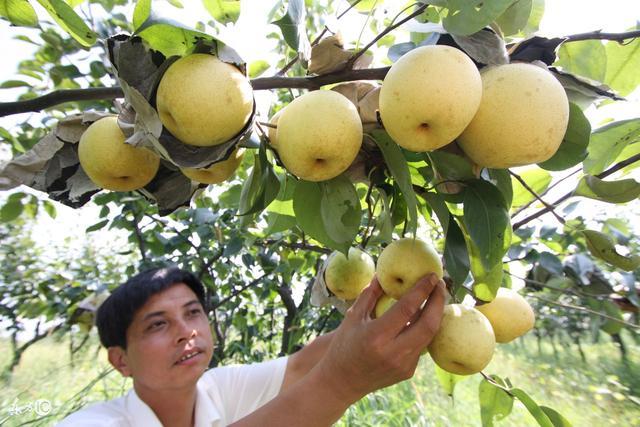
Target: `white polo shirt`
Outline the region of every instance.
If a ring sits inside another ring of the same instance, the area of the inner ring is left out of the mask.
[[[224,427],[253,412],[275,397],[279,392],[283,381],[287,363],[287,356],[271,361],[248,365],[233,365],[211,369],[204,373],[197,384],[195,416],[195,427]],[[150,407],[139,398],[133,388],[124,396],[113,400],[92,405],[70,415],[59,423],[57,427],[80,426],[111,427],[163,427]]]

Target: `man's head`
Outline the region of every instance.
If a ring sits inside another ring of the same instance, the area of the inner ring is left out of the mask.
[[[175,267],[167,267],[148,270],[138,274],[119,286],[99,307],[96,317],[96,324],[102,345],[107,348],[117,346],[127,349],[126,334],[135,314],[152,296],[161,292],[172,286],[182,283],[186,285],[194,292],[201,304],[205,308],[204,293],[204,288],[201,282],[192,274]]]
[[[140,396],[147,396],[160,391],[195,386],[196,382],[207,367],[213,353],[213,341],[210,327],[204,307],[204,287],[193,275],[175,268],[164,268],[141,273],[117,288],[98,310],[96,322],[98,326],[101,342],[107,347],[109,361],[122,375],[133,377],[134,387]]]

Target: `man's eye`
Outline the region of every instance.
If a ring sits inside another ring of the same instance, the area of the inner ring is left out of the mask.
[[[203,311],[199,308],[194,308],[189,311],[189,314],[193,316],[199,315]]]
[[[152,323],[148,326],[147,330],[154,330],[159,328],[165,324],[165,322],[163,321],[157,321]]]

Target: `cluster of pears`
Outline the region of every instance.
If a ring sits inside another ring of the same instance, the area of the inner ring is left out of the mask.
[[[467,156],[480,167],[506,168],[542,162],[553,156],[560,146],[568,126],[569,105],[566,93],[556,78],[545,69],[528,63],[515,63],[486,67],[480,72],[469,57],[460,50],[449,46],[436,45],[419,47],[402,56],[390,69],[381,86],[379,112],[386,130],[397,144],[411,151],[424,152],[435,150],[456,140]]]
[[[487,366],[492,359],[496,343],[506,343],[524,334],[534,326],[535,318],[532,308],[523,297],[511,289],[500,288],[494,301],[473,308],[462,304],[450,304],[445,306],[440,328],[427,349],[436,364],[446,371],[460,375],[468,375],[479,372]],[[376,274],[384,294],[378,301],[374,310],[375,317],[379,318],[424,276],[433,272],[441,279],[443,275],[443,267],[439,256],[432,246],[423,240],[411,238],[402,238],[391,243],[383,250],[376,265],[371,256],[357,248],[350,248],[347,256],[339,252],[332,253],[328,259],[324,275],[326,285],[339,299],[354,300]]]
[[[249,79],[235,66],[225,62],[213,55],[200,53],[188,55],[179,59],[170,65],[161,78],[156,95],[156,106],[160,120],[167,130],[184,144],[200,147],[215,146],[228,141],[239,133],[247,124],[253,112],[253,92]],[[92,181],[101,188],[117,191],[126,191],[138,189],[149,183],[157,173],[160,159],[156,154],[145,148],[134,147],[125,143],[125,137],[118,125],[116,117],[106,117],[91,124],[83,134],[78,146],[80,164]],[[223,182],[231,176],[242,161],[244,149],[235,149],[228,158],[207,168],[181,168],[182,173],[194,181],[209,184]]]

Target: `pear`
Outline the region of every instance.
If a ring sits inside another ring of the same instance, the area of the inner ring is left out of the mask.
[[[535,319],[535,315],[533,309],[525,299],[514,290],[506,288],[500,288],[494,300],[488,303],[476,307],[476,309],[485,315],[489,320],[492,326],[498,343],[507,343],[523,335],[534,327]]]

